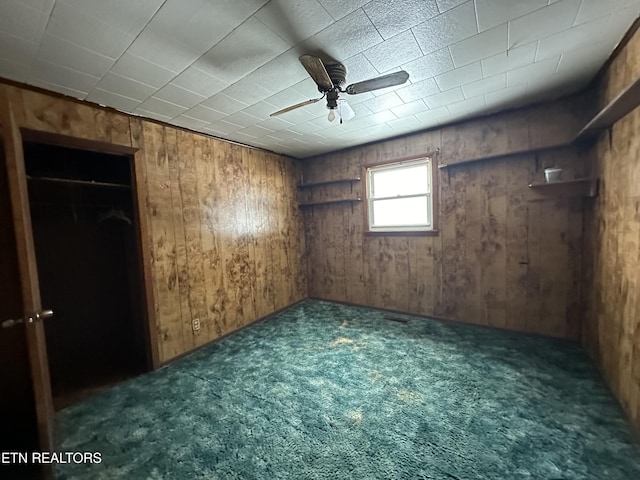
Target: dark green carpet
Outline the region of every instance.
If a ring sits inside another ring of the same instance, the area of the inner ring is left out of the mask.
[[[566,342],[408,317],[408,324],[384,320],[385,312],[308,300],[281,314],[246,329],[165,368],[119,386],[57,414],[58,451],[101,451],[103,462],[99,465],[61,465],[56,470],[58,478],[208,479],[572,479],[640,479],[640,452],[621,410],[581,348]]]

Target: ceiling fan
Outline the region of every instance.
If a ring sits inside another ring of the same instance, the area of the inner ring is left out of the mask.
[[[285,108],[271,114],[271,117],[279,115],[307,105],[313,104],[326,97],[329,111],[328,120],[333,122],[338,112],[341,124],[343,120],[347,121],[356,115],[344,99],[339,98],[339,93],[346,93],[352,95],[368,92],[405,83],[410,75],[404,70],[355,83],[343,88],[346,83],[346,68],[341,63],[335,62],[324,63],[320,58],[310,55],[302,55],[299,60],[308,73],[318,86],[318,90],[322,93],[321,97],[305,101]]]

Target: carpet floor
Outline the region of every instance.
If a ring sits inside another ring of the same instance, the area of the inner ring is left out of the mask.
[[[57,451],[101,452],[102,464],[58,464],[54,473],[58,479],[192,479],[497,479],[570,479],[627,480],[640,478],[640,449],[622,411],[584,351],[578,345],[557,340],[404,316],[405,323],[384,318],[390,314],[372,309],[308,300],[268,319],[229,336],[159,370],[127,382],[57,413]]]

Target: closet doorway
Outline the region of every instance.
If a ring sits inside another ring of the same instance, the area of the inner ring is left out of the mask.
[[[33,233],[42,303],[56,313],[45,325],[46,339],[54,407],[58,410],[79,401],[96,392],[151,369],[148,332],[145,308],[139,232],[134,195],[134,183],[131,157],[26,141],[23,146]]]

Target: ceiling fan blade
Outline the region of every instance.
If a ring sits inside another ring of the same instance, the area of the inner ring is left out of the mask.
[[[320,58],[310,55],[301,55],[299,60],[308,73],[319,87],[321,91],[327,91],[333,89],[334,85],[326,70],[324,64]]]
[[[307,105],[313,104],[319,101],[323,98],[324,98],[324,94],[323,96],[316,99],[311,99],[285,108],[270,114],[270,117],[274,117],[293,110],[299,108],[303,107]]]
[[[408,80],[409,75],[405,70],[397,72],[352,84],[346,87],[345,91],[349,94],[357,94],[402,84]]]

